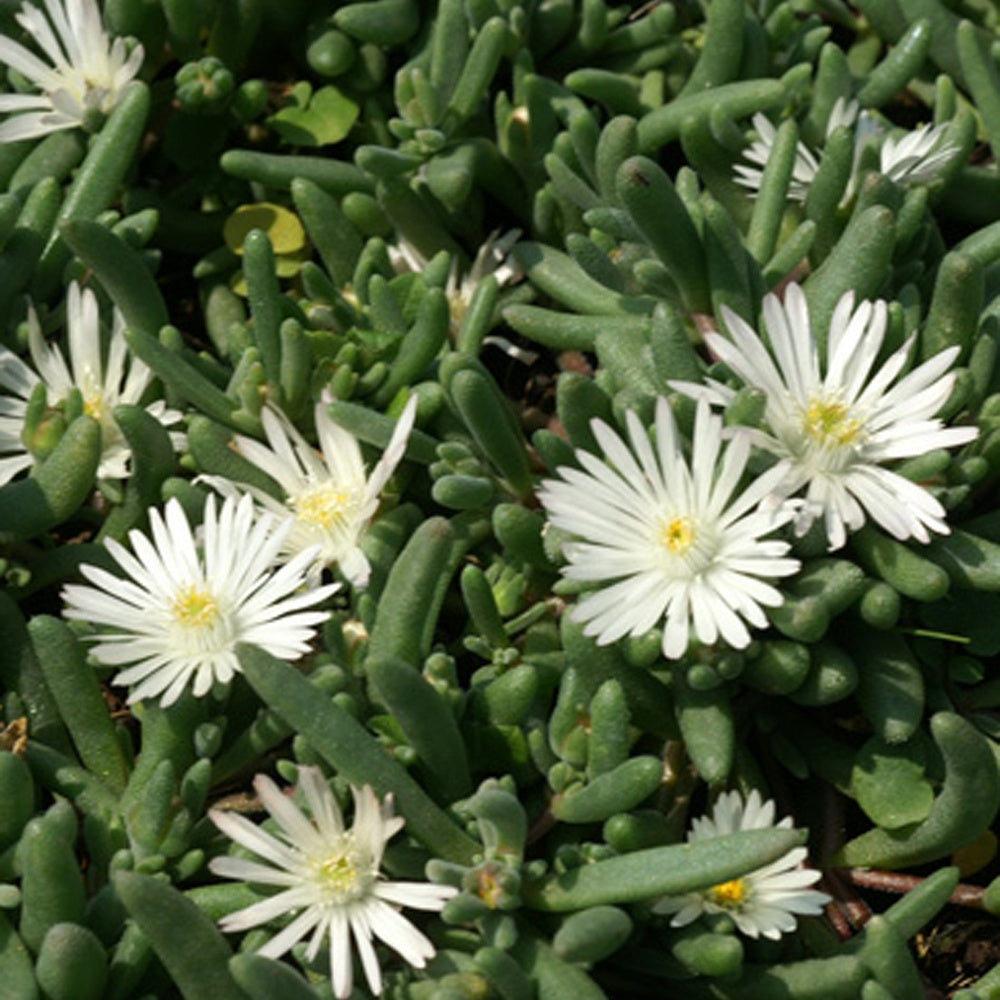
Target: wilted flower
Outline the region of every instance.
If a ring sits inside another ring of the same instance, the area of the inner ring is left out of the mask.
[[[309,816],[288,799],[266,775],[257,775],[253,784],[262,804],[278,826],[277,836],[234,813],[211,809],[209,817],[226,836],[264,860],[260,861],[224,856],[210,861],[211,872],[226,878],[282,887],[279,893],[224,917],[220,923],[224,931],[243,931],[289,915],[296,916],[257,952],[263,956],[277,959],[307,935],[306,961],[312,961],[327,938],[334,995],[342,1000],[352,993],[351,937],[357,948],[368,985],[375,995],[382,991],[381,969],[372,942],[373,937],[385,942],[413,966],[421,969],[436,952],[430,941],[397,910],[402,906],[438,912],[457,889],[430,883],[383,880],[379,871],[386,842],[405,824],[403,818],[392,816],[391,797],[379,802],[370,785],[352,789],[355,809],[353,826],[347,830],[337,803],[318,767],[299,767],[297,784],[308,808]]]
[[[830,898],[827,894],[810,888],[821,876],[820,871],[800,866],[808,851],[803,847],[796,847],[778,860],[746,875],[683,897],[668,897],[654,905],[655,912],[675,914],[670,925],[677,927],[691,923],[704,913],[723,913],[729,915],[742,933],[753,938],[762,937],[775,939],[797,928],[796,915],[818,915]],[[744,803],[738,791],[724,792],[715,802],[712,814],[693,821],[686,840],[693,843],[748,830],[792,828],[791,816],[774,823],[775,803],[769,800],[763,803],[759,792],[752,790]]]
[[[70,584],[64,588],[65,616],[111,629],[94,636],[93,657],[102,664],[126,667],[113,678],[115,685],[134,685],[129,702],[160,696],[162,706],[169,706],[191,683],[195,697],[205,695],[215,683],[226,684],[241,670],[235,649],[238,643],[254,644],[279,659],[294,660],[309,651],[316,627],[330,615],[327,611],[303,610],[317,605],[338,589],[336,584],[304,591],[305,574],[317,553],[307,549],[278,569],[273,565],[291,527],[291,518],[279,524],[272,515],[255,511],[251,498],[225,500],[217,513],[215,496],[209,496],[205,507],[201,543],[197,542],[179,501],[168,500],[163,517],[155,508],[149,511],[151,539],[138,529],[128,532],[133,552],[109,538],[104,543],[124,573],[123,577],[86,563],[79,570],[93,586]]]
[[[764,580],[796,573],[800,563],[784,556],[790,547],[785,541],[761,539],[791,518],[789,510],[754,510],[774,489],[783,473],[772,470],[739,491],[750,450],[749,438],[739,435],[723,450],[722,421],[702,402],[697,411],[690,463],[686,460],[667,399],[656,400],[655,447],[634,412],[626,415],[630,446],[598,418],[590,423],[605,460],[578,449],[576,454],[585,471],[560,466],[561,480],[545,480],[539,494],[552,524],[578,538],[562,546],[569,565],[562,570],[569,579],[608,583],[583,597],[571,613],[603,645],[627,635],[641,635],[664,621],[662,647],[665,657],[679,658],[687,651],[691,630],[707,645],[721,639],[738,649],[751,642],[747,623],[759,629],[768,625],[762,606],[780,606],[783,595]]]
[[[36,94],[13,93],[0,95],[0,112],[14,115],[0,125],[0,142],[8,142],[41,136],[58,130],[98,124],[115,106],[124,88],[138,74],[144,54],[140,44],[131,47],[121,38],[111,40],[104,27],[96,0],[44,0],[45,12],[31,3],[24,3],[16,19],[45,55],[47,61],[19,43],[0,35],[0,62],[16,70],[41,92]]]
[[[498,229],[492,233],[480,248],[468,271],[459,278],[457,265],[453,265],[446,288],[450,308],[452,333],[457,334],[477,287],[488,276],[492,276],[501,288],[522,278],[523,272],[519,265],[511,259],[510,252],[521,236],[521,230],[511,230],[501,236]]]
[[[458,332],[477,286],[488,276],[492,276],[501,288],[522,278],[523,271],[510,257],[511,250],[521,236],[521,230],[510,230],[501,236],[498,230],[490,234],[478,251],[472,264],[463,275],[460,270],[458,261],[453,261],[445,290],[449,304],[451,333],[454,337]],[[400,239],[397,245],[389,247],[390,258],[399,272],[421,272],[429,263],[418,250],[405,239]]]

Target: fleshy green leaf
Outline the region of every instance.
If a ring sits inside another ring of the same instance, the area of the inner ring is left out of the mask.
[[[921,738],[914,738],[903,744],[889,744],[879,737],[873,737],[859,750],[852,773],[852,788],[860,806],[879,827],[894,829],[924,820],[930,812],[934,798],[933,788],[925,776],[926,751]]]
[[[326,86],[315,92],[306,107],[285,107],[269,118],[268,122],[285,141],[303,146],[323,146],[337,143],[347,135],[357,119],[359,112],[359,106],[334,86]]]

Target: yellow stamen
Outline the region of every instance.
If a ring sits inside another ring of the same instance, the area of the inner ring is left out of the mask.
[[[105,402],[102,394],[98,392],[85,396],[84,403],[84,412],[88,415],[99,421],[103,421],[105,410]]]
[[[468,304],[460,295],[456,294],[449,297],[450,326],[452,331],[456,333],[461,326],[466,314],[468,308]]]
[[[478,894],[490,909],[495,909],[499,906],[503,892],[502,888],[493,872],[483,869],[478,874]]]
[[[806,411],[804,423],[806,434],[819,443],[833,443],[839,445],[853,444],[860,436],[864,427],[863,421],[850,416],[850,407],[845,403],[832,400],[812,399]]]
[[[696,533],[691,518],[686,516],[680,516],[674,518],[662,526],[659,536],[659,542],[673,554],[683,554],[695,543]]]
[[[291,499],[290,503],[299,520],[328,529],[345,520],[346,511],[350,498],[348,493],[329,484],[324,484]]]
[[[348,851],[336,851],[320,863],[318,872],[319,878],[327,887],[339,893],[348,892],[356,886],[359,878],[359,872],[353,856]]]
[[[740,878],[719,884],[708,890],[708,897],[715,904],[728,909],[738,909],[745,900],[747,893],[747,884],[745,879]]]
[[[174,600],[172,608],[175,617],[180,624],[194,628],[209,626],[214,623],[219,614],[218,602],[209,591],[192,584],[181,589]]]

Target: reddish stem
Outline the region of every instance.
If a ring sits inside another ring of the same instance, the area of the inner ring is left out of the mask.
[[[851,883],[858,886],[901,895],[917,887],[924,881],[923,877],[894,872],[856,868],[846,869],[845,875]],[[983,909],[984,887],[960,883],[949,898],[949,902],[966,907]]]

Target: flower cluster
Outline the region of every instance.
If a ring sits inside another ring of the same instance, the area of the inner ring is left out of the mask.
[[[601,996],[642,997],[660,992],[737,996],[783,980],[792,992],[917,991],[888,921],[870,923],[833,961],[797,961],[818,941],[810,919],[862,880],[982,839],[1000,811],[990,712],[996,683],[991,619],[1000,609],[994,520],[1000,465],[996,198],[1000,127],[991,96],[993,4],[878,3],[515,3],[209,0],[0,0],[0,634],[0,787],[14,789],[0,816],[0,853],[17,860],[0,904],[25,907],[18,929],[39,996],[234,993],[370,998]],[[59,930],[33,918],[31,903],[63,876],[75,902]],[[936,819],[965,786],[980,792],[952,836],[933,837]],[[806,820],[833,831],[814,856],[838,867],[826,886],[807,854]],[[32,856],[36,806],[58,841],[59,857]],[[137,930],[153,961],[134,970],[119,961]],[[788,816],[779,804],[808,786],[807,809]],[[931,106],[935,125],[900,126]],[[920,897],[948,895],[947,872]]]
[[[854,127],[854,151],[851,175],[845,190],[844,199],[850,198],[856,188],[863,153],[870,147],[877,149],[879,173],[903,186],[931,183],[955,155],[958,149],[948,140],[947,125],[924,125],[903,134],[889,132],[882,121],[869,112],[858,113],[857,102],[841,99],[835,103],[827,123],[826,135],[830,136],[839,127]],[[755,193],[760,190],[764,169],[772,154],[776,136],[776,128],[762,113],[756,113],[751,120],[757,136],[741,153],[748,164],[737,164],[734,169],[736,183]],[[790,200],[804,202],[820,167],[821,157],[800,140],[797,145],[788,194]]]
[[[799,537],[821,519],[832,551],[870,518],[896,538],[929,541],[931,532],[948,533],[944,508],[928,490],[884,466],[896,460],[967,443],[976,437],[976,427],[947,427],[935,416],[951,393],[958,347],[949,348],[903,374],[912,357],[913,337],[878,365],[886,331],[887,307],[883,301],[861,303],[855,310],[853,292],[841,297],[830,322],[823,364],[802,288],[790,283],[783,302],[771,293],[762,304],[769,345],[726,306],[721,310],[732,339],[711,331],[704,336],[708,347],[747,387],[764,395],[762,427],[723,429],[721,418],[710,416],[708,406],[727,406],[738,390],[710,378],[704,384],[674,381],[671,387],[699,401],[689,461],[685,456],[666,398],[656,401],[656,449],[634,412],[626,415],[629,445],[599,419],[591,427],[606,459],[578,450],[581,469],[559,468],[560,479],[546,480],[539,494],[552,524],[574,537],[563,546],[566,578],[608,585],[587,593],[571,613],[601,645],[663,625],[663,655],[677,659],[686,653],[692,631],[706,645],[722,639],[737,650],[751,642],[747,624],[760,628],[768,624],[762,608],[780,605],[783,597],[767,580],[795,574],[800,564],[788,555],[788,542],[766,537],[790,521]],[[769,468],[741,488],[752,447],[775,457]]]
[[[264,411],[263,420],[273,450],[241,436],[241,448],[288,491],[287,505],[249,486],[242,489],[216,476],[210,480],[225,496],[220,509],[212,495],[207,498],[199,540],[177,499],[168,502],[162,516],[156,508],[149,511],[152,540],[137,529],[128,533],[132,551],[110,538],[105,544],[128,580],[86,563],[80,570],[93,586],[67,585],[63,593],[66,615],[112,630],[95,632],[92,654],[99,663],[127,667],[114,677],[115,684],[134,685],[129,701],[160,696],[162,705],[170,705],[192,683],[195,696],[203,696],[216,684],[226,685],[240,669],[235,647],[240,643],[254,644],[280,658],[296,659],[309,651],[316,626],[328,617],[328,611],[309,610],[337,591],[339,584],[318,585],[322,568],[336,561],[355,586],[366,584],[369,564],[357,544],[377,508],[381,491],[401,457],[414,419],[415,397],[407,405],[385,454],[366,481],[358,442],[330,420],[322,403],[317,408],[317,425],[324,451],[322,460],[281,413]]]

